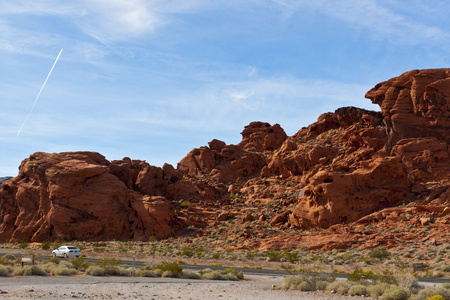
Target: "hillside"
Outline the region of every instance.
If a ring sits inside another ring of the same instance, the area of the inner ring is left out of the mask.
[[[176,239],[200,242],[212,248],[281,249],[313,249],[370,248],[382,245],[388,247],[424,242],[436,245],[450,242],[450,133],[450,69],[411,70],[378,85],[366,93],[366,98],[379,105],[382,112],[369,111],[353,107],[346,107],[321,115],[316,122],[289,137],[278,124],[253,122],[244,128],[241,142],[234,146],[215,139],[206,146],[191,150],[175,167],[167,164],[160,168],[139,160],[124,159],[110,162],[102,154],[91,152],[35,153],[23,161],[19,169],[19,175],[0,187],[0,242],[41,241],[62,239],[71,240],[119,240]]]

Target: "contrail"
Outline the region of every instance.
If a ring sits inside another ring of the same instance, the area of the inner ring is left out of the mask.
[[[17,134],[18,137],[29,118],[34,109],[38,99],[40,95],[54,68],[63,50],[63,48],[62,48],[59,53],[45,80],[35,100],[31,109],[26,118],[24,122],[20,128]]]

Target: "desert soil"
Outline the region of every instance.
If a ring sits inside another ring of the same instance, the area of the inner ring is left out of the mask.
[[[168,278],[97,277],[87,276],[49,276],[45,277],[33,276],[25,277],[9,277],[0,279],[0,299],[105,299],[152,299],[156,300],[171,299],[196,300],[227,299],[239,300],[243,299],[256,300],[323,300],[327,299],[334,300],[355,299],[355,297],[347,297],[318,292],[306,292],[273,290],[272,286],[281,284],[282,277],[252,276],[247,276],[247,280],[238,282],[224,281],[192,280]]]

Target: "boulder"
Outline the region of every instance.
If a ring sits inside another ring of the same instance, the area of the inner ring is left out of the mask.
[[[60,239],[71,240],[81,240],[88,239],[95,240],[114,239],[125,240],[150,237],[165,238],[174,234],[177,229],[177,222],[172,205],[162,199],[157,200],[148,197],[157,194],[163,171],[149,172],[152,168],[143,163],[126,159],[120,162],[111,163],[98,153],[90,152],[67,152],[54,154],[36,153],[23,161],[19,170],[19,175],[3,185],[0,191],[0,241],[5,242],[31,241],[35,242]],[[129,188],[136,185],[137,192]]]

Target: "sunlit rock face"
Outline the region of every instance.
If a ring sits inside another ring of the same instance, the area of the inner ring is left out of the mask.
[[[389,153],[399,140],[406,138],[434,137],[449,143],[450,139],[450,69],[426,69],[424,70],[413,70],[402,74],[387,81],[377,84],[374,88],[367,92],[365,96],[380,106],[384,118],[383,120],[386,125],[388,136],[388,141],[386,144],[386,149]]]

